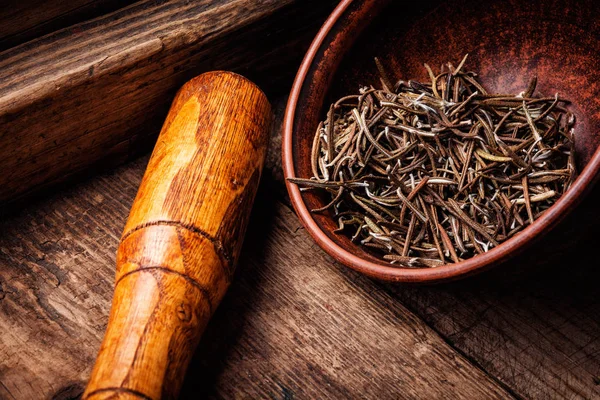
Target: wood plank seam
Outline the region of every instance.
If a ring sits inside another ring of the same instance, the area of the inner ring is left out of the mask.
[[[497,384],[516,400],[522,400],[525,398],[519,394],[509,385],[491,373],[485,368],[475,359],[466,353],[459,347],[455,346],[453,342],[434,325],[430,323],[416,310],[404,301],[399,300],[399,302],[417,318],[418,318],[447,344],[470,364],[481,371]],[[376,283],[382,291],[387,292],[385,285],[380,283]]]
[[[501,380],[486,370],[481,364],[457,347],[444,335],[424,318],[415,310],[403,301],[399,301],[402,305],[404,307],[425,325],[430,328],[432,332],[439,337],[463,358],[467,362],[475,368],[480,370],[494,382],[507,392],[514,400],[523,400],[524,398],[513,390],[513,389]],[[281,201],[281,204],[285,206],[289,211],[295,215],[295,211],[292,205],[287,201]],[[382,308],[388,308],[392,313],[396,314],[395,310],[385,304],[380,302],[378,298],[374,295],[373,300],[381,304]],[[376,281],[376,285],[384,292],[387,292],[385,285]]]
[[[53,75],[53,80],[43,79],[36,73],[19,80],[13,79],[0,89],[0,112],[15,112],[28,105],[28,99],[52,97],[58,88],[64,90],[76,86],[89,79],[90,66],[96,78],[130,67],[143,60],[147,60],[160,52],[181,50],[188,43],[193,46],[204,38],[208,32],[215,39],[261,19],[286,4],[292,4],[292,0],[288,0],[279,4],[273,1],[250,9],[241,19],[239,25],[223,26],[219,32],[201,30],[214,29],[214,26],[206,26],[204,20],[226,18],[239,13],[237,7],[246,4],[247,0],[231,0],[221,4],[204,1],[200,3],[173,2],[167,5],[155,6],[151,13],[144,7],[151,7],[153,2],[145,1],[128,8],[79,25],[82,31],[97,32],[102,25],[104,30],[113,28],[112,34],[131,35],[126,41],[96,44],[96,36],[60,36],[61,32],[53,34],[58,38],[53,42],[40,41],[40,52],[44,58],[25,57],[16,50],[7,51],[7,61],[1,64],[8,71],[14,67],[21,74],[38,68],[43,61],[47,67],[45,74],[67,71],[61,75]],[[178,10],[177,16],[188,14],[193,15],[185,24],[177,25],[179,21],[166,17],[174,10]],[[147,26],[145,30],[140,31],[136,18],[142,19]],[[59,47],[68,41],[74,41],[75,47]],[[49,64],[55,57],[59,57],[61,63]],[[79,62],[80,52],[85,55],[84,62]],[[125,21],[113,21],[117,15]]]
[[[23,44],[61,29],[70,27],[101,15],[105,15],[123,8],[135,2],[135,0],[75,0],[67,2],[60,0],[29,0],[24,2],[15,0],[6,0],[1,3],[4,7],[0,9],[0,25],[3,29],[0,35],[0,52]]]
[[[319,13],[330,10],[334,1],[296,0],[253,2],[246,0],[227,0],[190,2],[181,0],[155,2],[144,0],[115,12],[35,40],[26,45],[3,52],[0,58],[0,124],[4,129],[0,131],[1,148],[20,149],[8,157],[0,157],[2,169],[8,171],[0,182],[0,203],[12,201],[17,197],[29,195],[37,190],[85,173],[90,165],[101,167],[122,162],[148,148],[157,136],[156,124],[166,113],[169,101],[178,86],[200,72],[217,69],[232,69],[264,83],[263,88],[274,88],[281,71],[289,74],[287,59],[297,60],[303,51],[283,51],[298,41],[303,43],[305,31],[317,27]],[[290,15],[298,16],[293,24],[288,23]],[[264,38],[258,42],[247,39],[255,36]],[[86,107],[80,115],[79,107]]]

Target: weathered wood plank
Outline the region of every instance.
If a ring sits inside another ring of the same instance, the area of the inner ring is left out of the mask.
[[[595,250],[600,232],[600,214],[596,211],[600,200],[600,187],[596,187],[574,213],[532,248],[508,263],[481,276],[453,284],[421,287],[383,284],[377,285],[422,318],[455,348],[522,397],[541,399],[568,398],[600,398],[600,299],[597,294],[600,271]],[[275,148],[266,160],[281,193],[285,193],[279,157],[275,156]],[[280,137],[273,137],[272,142],[280,146]],[[342,268],[343,273],[353,275]]]
[[[290,65],[296,65],[319,25],[334,5],[334,1],[267,0],[259,2],[248,0],[189,1],[185,0],[164,1],[144,0],[124,9],[55,33],[0,54],[0,170],[9,172],[0,176],[0,203],[65,179],[94,165],[119,162],[134,154],[145,150],[156,135],[175,91],[186,81],[206,70],[227,69],[242,73],[265,89],[269,89],[294,72]]]
[[[136,1],[134,0],[71,0],[67,2],[59,0],[4,0],[0,6],[0,52],[28,41],[55,31],[118,9]]]
[[[372,282],[335,263],[308,238],[285,203],[279,166],[279,137],[273,137],[267,166],[235,281],[201,343],[185,384],[186,398],[197,398],[198,393],[215,398],[248,397],[301,398],[328,397],[409,397],[425,389],[432,397],[436,391],[420,383],[421,375],[435,371],[440,359],[453,358],[456,367],[464,365],[464,357],[456,354],[404,308],[418,314],[453,347],[504,385],[513,395],[526,398],[598,398],[600,367],[600,300],[597,295],[598,272],[594,242],[600,231],[600,221],[594,205],[600,200],[599,188],[560,230],[513,263],[512,270],[538,266],[546,275],[501,280],[502,271],[451,285],[427,287],[396,286]],[[10,398],[8,391],[24,399],[32,392],[44,396],[59,392],[63,399],[81,392],[104,328],[113,284],[115,247],[145,164],[142,159],[112,173],[101,175],[65,192],[36,203],[0,222],[0,359],[0,398]],[[410,351],[426,346],[424,364]],[[479,370],[467,367],[468,376],[481,377]],[[485,388],[496,387],[484,376]],[[450,376],[461,380],[461,368]],[[410,381],[405,371],[420,375]],[[452,398],[458,389],[449,389],[445,393]]]
[[[535,270],[519,279],[499,277],[502,271],[452,285],[427,288],[403,288],[386,285],[380,286],[423,318],[432,327],[447,339],[449,343],[525,398],[546,399],[565,398],[600,399],[600,302],[598,286],[600,274],[596,252],[597,239],[600,234],[600,218],[596,207],[600,199],[600,188],[597,188],[578,210],[550,236],[505,268],[513,270]]]
[[[200,394],[215,398],[348,398],[371,397],[396,398],[511,398],[505,390],[449,347],[441,338],[371,281],[356,274],[340,273],[345,270],[320,251],[302,228],[283,198],[273,175],[265,174],[255,206],[235,281],[202,341],[186,380],[183,398],[198,398]],[[116,246],[147,160],[143,158],[33,204],[0,222],[0,398],[32,399],[45,398],[73,398],[82,392],[104,332],[113,286]]]
[[[340,266],[316,247],[291,209],[273,197],[268,181],[263,183],[247,237],[237,279],[217,313],[201,343],[187,378],[184,398],[296,398],[305,399],[328,398],[449,398],[482,399],[512,397],[480,370],[467,363],[399,303],[390,297],[370,280],[356,274],[339,274]]]

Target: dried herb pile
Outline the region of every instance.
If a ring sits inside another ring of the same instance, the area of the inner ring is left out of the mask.
[[[394,85],[377,60],[382,88],[363,87],[358,94],[343,97],[334,103],[315,133],[311,161],[313,177],[309,179],[290,179],[304,190],[321,190],[329,193],[331,201],[323,207],[312,212],[329,212],[339,225],[339,232],[350,235],[353,241],[378,254],[384,259],[404,267],[433,267],[462,260],[485,252],[515,235],[534,221],[568,189],[575,177],[573,126],[576,118],[563,107],[568,102],[558,96],[546,97],[535,95],[536,79],[521,93],[514,95],[488,93],[477,80],[477,73],[463,72],[466,56],[456,69],[450,63],[437,75],[426,65],[431,82],[400,81]]]

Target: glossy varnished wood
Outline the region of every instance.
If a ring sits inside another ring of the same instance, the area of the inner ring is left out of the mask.
[[[280,163],[280,127],[285,98],[275,101],[278,117],[239,263],[232,284],[206,329],[190,365],[181,393],[181,399],[265,398],[298,399],[383,398],[485,398],[494,396],[539,399],[575,398],[592,399],[600,396],[600,386],[596,384],[600,367],[600,302],[597,295],[598,270],[593,249],[600,231],[597,207],[600,190],[595,190],[566,224],[513,262],[515,272],[538,266],[546,274],[515,279],[512,272],[507,283],[497,276],[450,285],[412,287],[375,282],[335,262],[314,243],[290,207],[283,184]],[[149,158],[145,157],[49,196],[1,218],[0,232],[0,399],[73,399],[82,394],[105,330],[113,291],[115,255],[120,237]],[[499,392],[498,385],[510,393]]]
[[[271,116],[269,103],[260,89],[241,76],[226,72],[205,73],[185,84],[177,94],[157,142],[127,221],[117,255],[117,269],[114,298],[108,328],[83,399],[133,398],[148,399],[171,399],[177,396],[185,371],[202,332],[229,285],[243,239],[266,153]]]

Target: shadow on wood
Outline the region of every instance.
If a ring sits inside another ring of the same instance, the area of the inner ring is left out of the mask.
[[[190,364],[183,388],[181,398],[186,399],[206,398],[211,395],[215,395],[215,384],[224,369],[232,351],[237,350],[241,333],[245,330],[249,320],[260,302],[256,297],[266,296],[265,276],[256,271],[260,264],[249,262],[251,257],[257,261],[263,259],[268,235],[273,226],[275,216],[271,211],[276,204],[271,194],[275,189],[271,182],[263,179],[259,187],[244,244],[235,278],[208,326],[199,344],[196,352]]]
[[[445,285],[425,287],[400,286],[381,284],[382,288],[419,315],[455,348],[522,396],[529,398],[573,396],[584,398],[600,397],[600,387],[597,383],[600,372],[600,302],[599,293],[600,271],[597,252],[600,233],[600,218],[597,212],[597,205],[600,200],[600,187],[596,187],[573,214],[553,230],[548,236],[511,262],[474,278]]]

